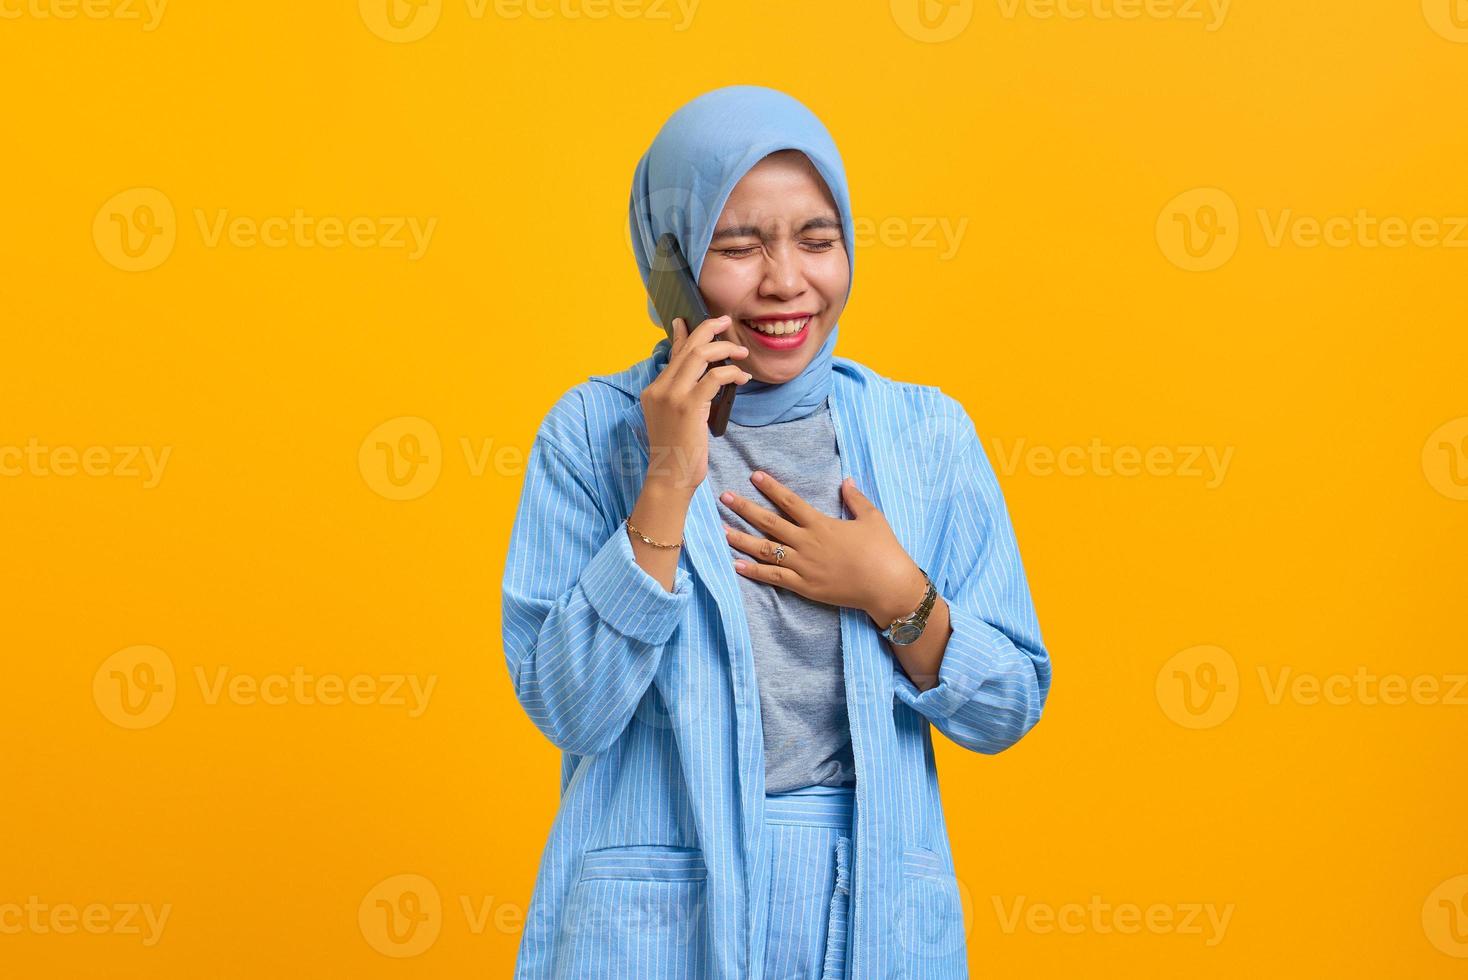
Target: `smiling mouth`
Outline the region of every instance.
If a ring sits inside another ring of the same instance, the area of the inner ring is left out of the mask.
[[[765,320],[761,321],[743,320],[739,321],[745,326],[768,336],[779,336],[799,333],[809,322],[814,316],[805,316],[788,320]]]

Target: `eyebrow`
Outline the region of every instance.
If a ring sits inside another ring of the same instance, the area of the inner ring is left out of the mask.
[[[796,234],[802,234],[812,230],[832,230],[841,231],[841,225],[833,216],[824,215],[809,219],[797,229]],[[726,238],[751,237],[761,237],[760,229],[752,225],[741,225],[728,227],[713,234],[712,242],[716,242]]]

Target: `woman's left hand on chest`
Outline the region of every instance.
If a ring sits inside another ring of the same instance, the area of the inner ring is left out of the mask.
[[[724,525],[729,545],[751,557],[735,570],[743,576],[787,589],[812,600],[860,609],[879,622],[893,608],[915,606],[925,587],[923,573],[899,543],[882,512],[849,480],[841,485],[841,496],[853,518],[844,520],[827,516],[766,472],[755,471],[754,484],[775,510],[728,490],[720,495],[720,502],[761,533],[748,534]],[[783,544],[785,555],[777,564],[775,546]]]

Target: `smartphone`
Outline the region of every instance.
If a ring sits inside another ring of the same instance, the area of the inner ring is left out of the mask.
[[[685,256],[674,233],[668,232],[658,239],[651,265],[649,289],[653,305],[669,336],[673,337],[673,320],[681,316],[690,332],[710,317]],[[722,437],[725,433],[738,386],[731,382],[721,386],[711,405],[708,423],[711,435]],[[711,362],[710,367],[734,364],[727,358],[720,362]]]

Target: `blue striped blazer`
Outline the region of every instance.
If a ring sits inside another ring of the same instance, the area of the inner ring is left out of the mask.
[[[693,496],[671,593],[637,564],[623,522],[638,498],[649,457],[640,394],[663,365],[651,356],[623,371],[589,378],[560,396],[537,430],[509,543],[502,593],[505,659],[517,698],[534,725],[562,751],[561,801],[542,856],[518,954],[516,977],[530,978],[762,978],[769,892],[764,833],[763,739],[751,641],[715,494],[707,479]],[[898,539],[947,600],[952,630],[935,687],[918,692],[864,611],[842,607],[840,618],[844,676],[856,771],[848,977],[937,979],[967,976],[965,925],[941,803],[930,733],[933,727],[964,748],[992,755],[1014,744],[1037,723],[1048,696],[1051,671],[1003,496],[973,424],[961,404],[938,388],[887,379],[854,360],[834,356],[830,404],[842,470],[883,512]]]

